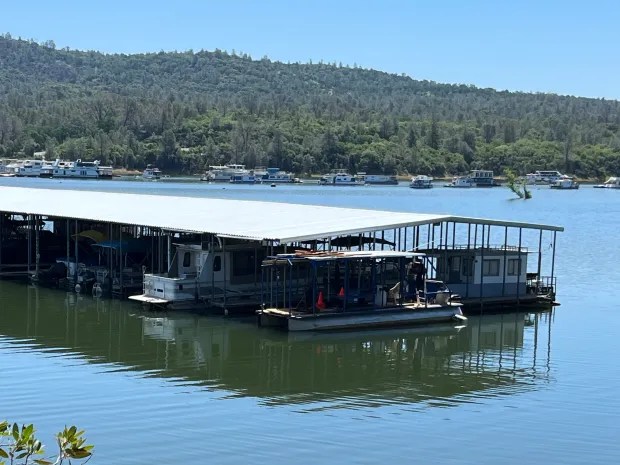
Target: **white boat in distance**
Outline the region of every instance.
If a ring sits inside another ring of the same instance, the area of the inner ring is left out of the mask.
[[[551,189],[568,189],[566,190],[575,189],[579,189],[579,184],[572,177],[564,175],[563,174],[560,178],[553,182],[550,186]]]
[[[493,171],[489,170],[472,170],[468,175],[462,176],[455,176],[450,183],[445,185],[445,187],[467,188],[472,187],[495,187],[500,185],[495,181]]]
[[[149,164],[143,172],[142,177],[143,179],[148,180],[157,180],[161,178],[162,174],[162,173],[158,168],[153,166]]]
[[[423,175],[420,175],[412,177],[409,187],[416,189],[426,189],[433,187],[432,181],[433,183],[433,178],[429,176]]]
[[[563,174],[558,171],[552,170],[544,171],[546,170],[539,170],[532,173],[526,174],[525,179],[526,184],[551,184],[555,182],[564,176]]]
[[[357,177],[343,171],[336,170],[328,174],[323,176],[319,179],[318,184],[322,185],[345,186],[360,186],[365,184],[363,179]]]
[[[43,160],[25,160],[19,164],[15,170],[15,175],[19,177],[40,177],[41,173],[44,166],[49,166],[50,163]]]
[[[246,169],[244,164],[228,164],[226,165],[218,165],[210,166],[208,171],[202,176],[201,181],[212,182],[230,182],[233,176],[242,176],[250,174],[250,170]]]
[[[375,185],[398,185],[398,178],[394,175],[372,174],[367,174],[364,172],[360,172],[355,175],[359,178],[366,184]]]
[[[294,175],[293,173],[284,171],[274,167],[266,168],[261,167],[257,167],[254,171],[254,175],[256,176],[257,182],[268,183],[301,183],[301,180]]]
[[[58,178],[91,179],[112,179],[112,166],[100,166],[100,162],[98,160],[89,162],[79,159],[74,162],[63,162],[57,159],[54,163],[51,177]]]
[[[620,177],[610,177],[605,183],[592,186],[595,188],[619,189],[620,189]]]

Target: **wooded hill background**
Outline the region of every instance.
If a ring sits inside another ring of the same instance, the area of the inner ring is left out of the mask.
[[[508,167],[521,174],[539,169],[557,169],[584,177],[598,178],[620,174],[620,106],[618,101],[536,93],[511,92],[415,80],[409,77],[332,63],[284,63],[216,50],[126,55],[56,49],[54,43],[16,40],[6,34],[0,37],[0,158],[31,157],[34,152],[47,150],[47,158],[95,160],[132,170],[153,162],[168,173],[200,173],[210,165],[232,162],[255,166],[276,166],[299,174],[320,173],[336,167],[353,172],[444,175],[464,172],[472,168],[492,169],[499,175]]]

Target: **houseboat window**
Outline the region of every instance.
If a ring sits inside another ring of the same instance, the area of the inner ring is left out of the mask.
[[[509,259],[507,265],[507,274],[510,276],[515,276],[519,274],[520,274],[520,264],[521,260],[519,259]]]
[[[457,256],[451,257],[451,263],[450,270],[456,272],[458,272],[460,269],[461,264],[460,261],[461,257]]]
[[[190,252],[186,252],[184,253],[183,262],[183,267],[185,267],[186,268],[191,266],[191,254]]]
[[[254,275],[257,268],[257,259],[256,255],[254,251],[249,251],[245,250],[243,251],[233,252],[232,257],[232,276],[241,276]],[[258,263],[262,262],[262,257],[260,255]]]
[[[473,262],[471,258],[464,258],[463,260],[462,269],[462,273],[465,277],[474,275],[473,274]]]
[[[499,268],[500,260],[498,259],[485,259],[483,262],[483,276],[499,276]]]
[[[218,255],[214,257],[213,270],[215,272],[217,272],[221,270],[221,257],[222,256]]]

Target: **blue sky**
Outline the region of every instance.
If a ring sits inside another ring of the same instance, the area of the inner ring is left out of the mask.
[[[166,50],[217,49],[242,51],[257,59],[265,55],[280,61],[326,61],[361,66],[439,82],[471,84],[481,87],[620,99],[620,2],[608,0],[575,1],[427,0],[343,1],[226,0],[217,1],[69,0],[6,0],[0,11],[0,32],[9,32],[15,37],[54,40],[58,47],[125,53]]]

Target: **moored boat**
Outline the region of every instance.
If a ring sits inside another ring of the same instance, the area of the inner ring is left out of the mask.
[[[533,173],[527,173],[524,179],[527,184],[551,184],[563,177],[564,175],[558,171],[552,170],[538,170]]]
[[[579,188],[579,184],[575,179],[571,177],[563,174],[560,178],[551,183],[550,188],[553,189],[570,190]]]
[[[201,181],[212,182],[230,182],[233,176],[241,176],[249,174],[250,170],[246,169],[244,164],[228,164],[226,165],[214,165],[209,167],[210,169],[201,177]]]
[[[455,176],[450,183],[446,184],[445,187],[469,188],[470,187],[495,187],[500,185],[494,178],[493,170],[471,170],[470,173],[464,176]]]
[[[257,167],[254,171],[254,175],[256,176],[257,182],[268,183],[301,183],[300,179],[296,177],[293,173],[284,171],[274,167],[267,168],[263,168]]]
[[[161,178],[162,176],[161,170],[149,164],[145,169],[142,174],[142,178],[146,180],[157,180]]]
[[[318,182],[321,185],[344,186],[359,186],[364,185],[364,180],[348,173],[340,170],[336,170],[328,174],[321,177]]]
[[[362,180],[365,184],[376,185],[398,185],[398,180],[396,175],[370,174],[364,172],[356,173],[356,177]]]
[[[433,187],[433,178],[429,176],[423,175],[413,176],[409,185],[410,188],[419,189],[427,189]]]
[[[596,188],[620,189],[620,177],[610,177],[605,183],[592,186]]]
[[[104,167],[100,166],[100,162],[98,160],[90,162],[79,159],[74,162],[62,162],[57,160],[52,168],[52,177],[57,178],[91,179],[111,179],[112,175],[112,167],[108,166]]]
[[[449,290],[441,283],[436,281],[432,283],[425,279],[424,254],[408,252],[370,251],[354,252],[333,252],[317,253],[299,252],[268,257],[263,263],[263,305],[257,312],[259,325],[280,327],[292,331],[307,331],[381,327],[459,321],[467,321],[461,311],[461,303],[453,301]],[[417,274],[410,273],[417,264]]]

